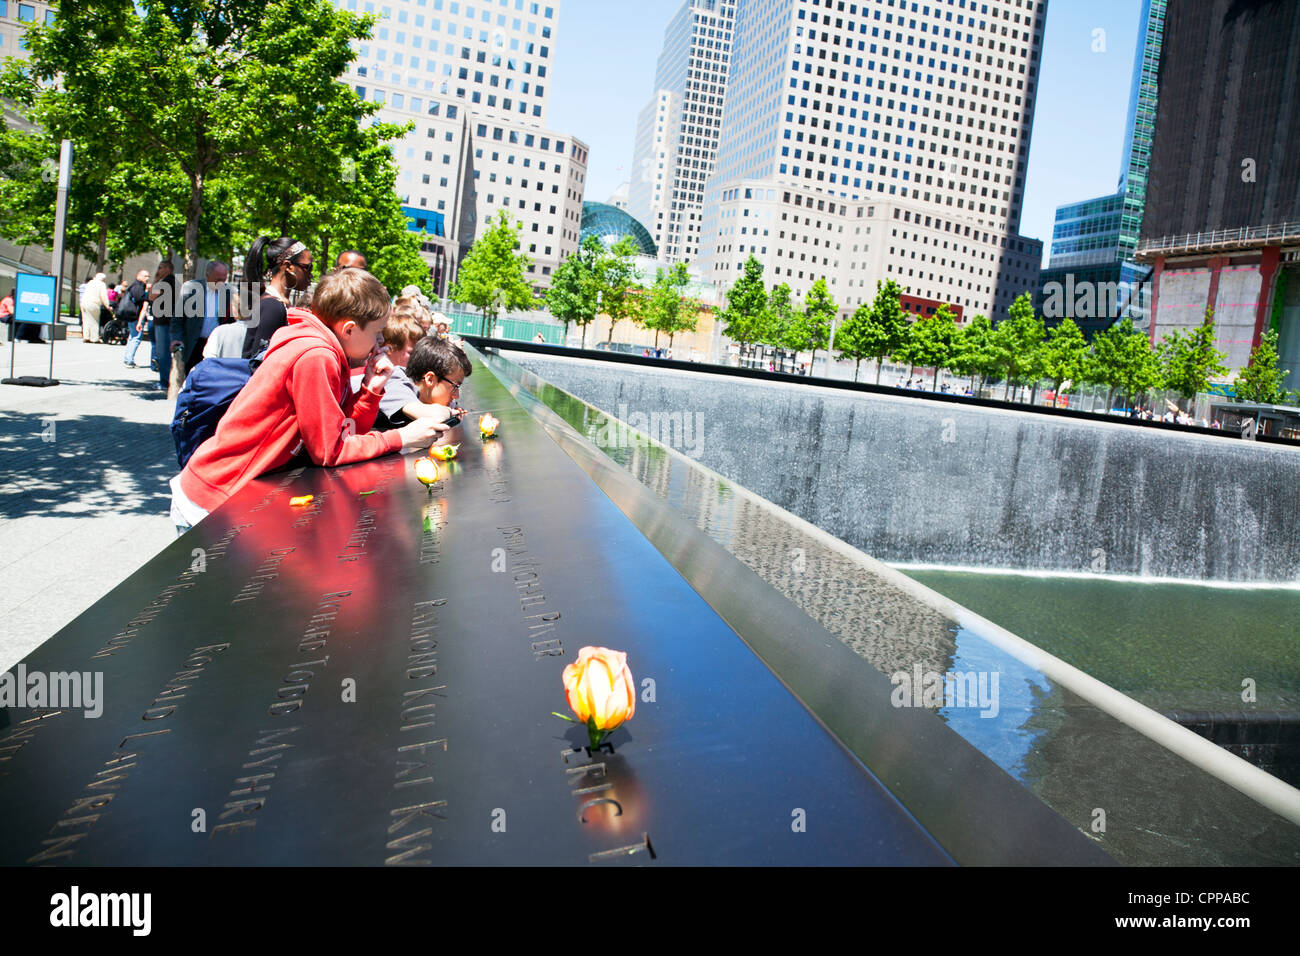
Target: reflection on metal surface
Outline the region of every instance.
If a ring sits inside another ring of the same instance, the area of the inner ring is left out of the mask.
[[[502,424],[493,442],[468,441],[431,493],[415,477],[411,457],[392,456],[344,467],[300,469],[253,482],[23,661],[30,671],[103,671],[105,695],[101,718],[9,707],[0,737],[0,864],[143,865],[585,865],[625,858],[630,864],[951,865],[954,859],[779,681],[492,375],[479,364],[464,390],[469,407],[492,408]],[[585,729],[556,727],[564,663],[596,634],[626,650],[638,673],[658,677],[658,697],[614,733],[613,747],[587,753]],[[815,825],[792,831],[789,808],[803,807]],[[194,809],[204,810],[206,830],[190,829]],[[191,566],[194,548],[207,552],[202,571]],[[292,507],[289,499],[309,494],[309,507]],[[591,765],[581,778],[565,771]]]
[[[1142,864],[1243,864],[1300,862],[1300,827],[1237,789],[1258,784],[1282,808],[1295,806],[1296,791],[1228,754],[1187,742],[1172,723],[1151,713],[1155,726],[1170,725],[1168,741],[1186,747],[1232,784],[1187,763],[1183,757],[1070,690],[1036,664],[1027,664],[1007,650],[1018,639],[684,457],[656,444],[582,451],[560,440],[572,456],[600,455],[654,493],[886,676],[902,671],[996,670],[1001,676],[1002,697],[996,718],[940,708],[949,725],[1119,861]],[[609,424],[609,416],[497,355],[487,356],[488,366],[521,394],[535,396],[534,415],[540,415],[555,436],[563,428],[590,441]],[[853,749],[898,792],[889,775],[866,751],[878,743],[868,739]],[[706,579],[693,577],[688,556],[676,566],[717,607]],[[1110,826],[1104,833],[1092,831],[1096,808],[1104,809]],[[632,516],[661,549],[652,524]],[[1111,701],[1121,696],[1097,684],[1096,693]],[[1029,647],[1030,659],[1050,664],[1050,657]],[[1128,721],[1139,707],[1116,704]],[[853,729],[831,724],[847,743]],[[790,684],[788,672],[771,665]]]

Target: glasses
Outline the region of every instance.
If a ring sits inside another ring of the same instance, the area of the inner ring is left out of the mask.
[[[453,393],[458,394],[464,381],[458,382],[448,378],[441,379],[441,381],[451,384]]]

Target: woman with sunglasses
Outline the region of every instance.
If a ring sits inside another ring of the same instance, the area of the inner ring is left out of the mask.
[[[253,358],[265,349],[275,331],[287,325],[287,309],[290,304],[289,293],[293,291],[305,291],[311,283],[312,254],[303,243],[284,237],[273,240],[263,236],[254,242],[247,256],[244,273],[246,280],[261,287],[261,295],[253,309],[243,349],[243,358]]]

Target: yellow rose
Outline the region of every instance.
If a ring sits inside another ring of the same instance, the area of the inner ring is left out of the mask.
[[[417,479],[426,485],[431,485],[437,482],[441,476],[436,462],[426,457],[421,457],[416,460],[414,466]]]
[[[455,458],[459,447],[459,442],[457,444],[434,446],[429,449],[429,457],[440,460],[445,461]]]
[[[489,413],[486,413],[481,416],[479,425],[480,427],[481,436],[486,439],[494,436],[501,421]]]
[[[605,735],[633,717],[635,709],[635,682],[627,665],[625,653],[604,648],[588,646],[580,649],[577,661],[564,669],[562,678],[569,706],[582,723],[587,725],[593,749],[598,746]]]

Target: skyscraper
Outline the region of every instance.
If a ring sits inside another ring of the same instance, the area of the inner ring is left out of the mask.
[[[1117,192],[1057,207],[1051,246],[1051,259],[1041,278],[1044,288],[1049,283],[1069,283],[1073,288],[1087,284],[1114,286],[1118,293],[1103,297],[1109,308],[1094,307],[1079,315],[1072,302],[1065,302],[1065,312],[1088,334],[1105,328],[1126,314],[1140,327],[1146,327],[1148,298],[1132,294],[1151,271],[1134,260],[1145,207],[1148,174],[1158,97],[1158,74],[1163,37],[1167,0],[1143,0],[1133,70],[1129,105]],[[1049,322],[1065,316],[1047,315]]]
[[[876,280],[895,278],[926,313],[942,302],[1001,318],[1018,293],[1036,290],[1041,243],[1018,234],[1046,8],[1046,0],[932,0],[923,3],[900,0],[741,0],[737,8],[727,103],[714,175],[706,185],[701,265],[719,286],[734,283],[751,252],[763,262],[768,283],[787,282],[798,296],[823,275],[845,314],[873,296]]]
[[[1160,99],[1155,120],[1148,187],[1137,257],[1153,267],[1150,335],[1154,341],[1172,330],[1198,325],[1212,308],[1217,347],[1227,355],[1226,366],[1235,371],[1248,364],[1250,351],[1270,328],[1279,334],[1280,367],[1291,370],[1288,387],[1300,387],[1300,79],[1295,53],[1300,44],[1300,4],[1286,0],[1168,0],[1159,75]]]
[[[389,122],[415,121],[415,129],[393,147],[399,170],[397,187],[412,227],[422,233],[422,249],[433,270],[435,294],[444,294],[459,261],[484,223],[502,209],[523,226],[522,249],[536,260],[531,279],[537,289],[547,286],[554,267],[577,246],[586,176],[587,145],[545,127],[559,0],[392,0],[377,5],[369,0],[334,0],[349,11],[379,15],[372,40],[356,44],[358,56],[346,77],[362,98],[382,104],[378,117]]]
[[[712,173],[724,112],[735,0],[686,0],[668,26],[656,70],[655,94],[639,116],[628,211],[646,227],[664,259],[671,262],[692,260],[697,256],[705,182]]]

